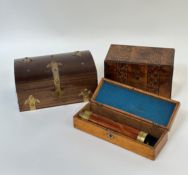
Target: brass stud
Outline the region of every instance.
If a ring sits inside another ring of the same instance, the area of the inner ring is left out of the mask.
[[[80,51],[76,51],[72,54],[75,56],[77,56],[82,57],[82,53]]]
[[[32,62],[32,59],[31,59],[27,57],[26,57],[22,60],[24,63],[28,63]]]

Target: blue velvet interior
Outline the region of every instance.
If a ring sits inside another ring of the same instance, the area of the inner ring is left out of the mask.
[[[168,123],[175,107],[175,103],[170,102],[163,100],[144,94],[125,88],[112,84],[108,82],[104,81],[103,85],[102,85],[96,98],[97,102],[111,106],[125,111],[154,122],[155,123],[166,126]]]

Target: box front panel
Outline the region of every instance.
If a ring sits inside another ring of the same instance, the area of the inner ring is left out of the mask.
[[[24,111],[38,109],[48,107],[57,106],[65,104],[77,103],[78,102],[88,101],[91,97],[97,85],[97,80],[96,75],[95,73],[91,73],[86,75],[86,74],[70,76],[69,75],[61,77],[60,82],[60,88],[59,92],[55,87],[53,79],[45,80],[40,82],[40,86],[39,87],[38,82],[31,82],[31,84],[23,84],[18,86],[17,92],[18,100],[20,111]],[[30,86],[33,88],[29,89],[24,89],[24,87],[29,87]],[[35,89],[33,86],[33,84],[37,85]],[[47,86],[44,85],[47,84]]]
[[[106,78],[122,83],[153,93],[162,96],[169,98],[171,98],[172,77],[173,73],[173,68],[172,66],[168,66],[140,64],[129,64],[124,62],[106,61],[105,62],[105,78]]]
[[[154,149],[150,148],[150,147],[143,144],[141,144],[134,140],[122,135],[112,131],[108,129],[92,123],[85,120],[83,120],[77,117],[74,117],[74,127],[81,130],[93,135],[100,138],[105,140],[109,142],[136,153],[145,157],[153,160],[156,158],[155,155]]]

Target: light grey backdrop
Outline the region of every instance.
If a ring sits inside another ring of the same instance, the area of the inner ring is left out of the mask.
[[[188,152],[188,141],[187,136],[188,130],[187,107],[188,87],[187,83],[188,49],[188,1],[182,0],[95,0],[0,0],[0,114],[0,174],[5,175],[42,175],[103,174],[133,174],[142,175],[159,174],[163,175],[170,174],[179,174],[186,175],[188,172],[187,160]],[[166,47],[174,47],[176,50],[172,97],[177,100],[181,101],[182,105],[169,135],[169,141],[162,151],[157,160],[153,162],[135,154],[77,130],[72,127],[72,116],[76,112],[84,105],[83,103],[41,110],[34,112],[19,113],[15,91],[13,62],[14,58],[60,53],[64,52],[89,49],[93,54],[97,67],[99,80],[103,75],[103,62],[108,49],[111,43]]]

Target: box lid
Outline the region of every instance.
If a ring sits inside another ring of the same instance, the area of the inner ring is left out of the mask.
[[[174,62],[174,56],[175,50],[172,48],[166,48],[152,47],[138,46],[124,45],[120,45],[112,44],[110,47],[106,57],[106,60],[115,61],[126,62],[131,63],[144,64],[163,65],[173,66]]]
[[[91,99],[91,102],[93,102],[101,104],[114,110],[122,112],[128,114],[128,116],[135,117],[141,120],[158,125],[169,130],[171,127],[180,104],[178,101],[173,100],[156,95],[145,91],[141,90],[110,80],[103,78],[99,84],[96,90]]]
[[[19,59],[15,59],[14,63],[15,69],[15,81],[17,82],[28,81],[26,82],[31,81],[39,79],[39,80],[49,78],[51,75],[51,69],[48,68],[48,66],[52,61],[56,62],[60,65],[61,69],[59,69],[59,74],[60,76],[69,75],[73,75],[90,72],[96,72],[96,69],[94,61],[90,51],[86,50],[87,51],[79,51],[66,53],[50,55],[33,57],[27,57]]]

